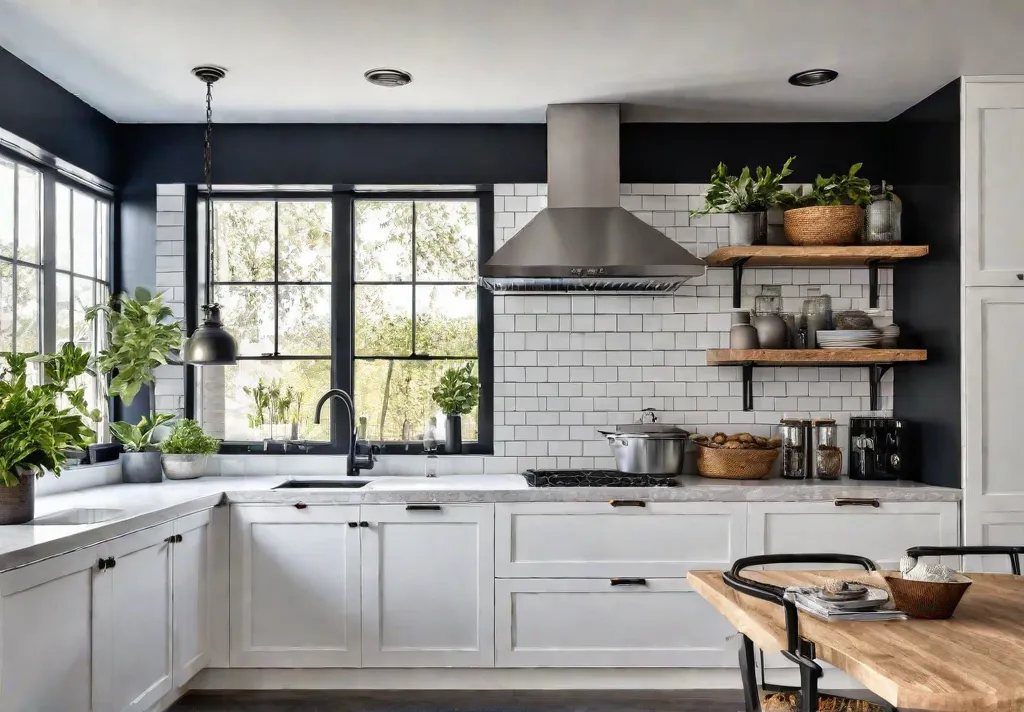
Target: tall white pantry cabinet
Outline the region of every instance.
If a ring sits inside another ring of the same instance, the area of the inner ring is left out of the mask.
[[[962,447],[964,544],[1024,545],[1024,453],[1021,448],[1024,396],[1024,216],[1019,176],[1024,162],[1024,76],[1020,77],[964,77],[961,90],[962,297]],[[967,564],[973,568],[983,564],[986,570],[1008,570],[1004,556]]]

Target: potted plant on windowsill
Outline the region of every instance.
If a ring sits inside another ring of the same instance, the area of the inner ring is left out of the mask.
[[[479,379],[473,372],[473,363],[468,362],[462,366],[449,368],[444,373],[439,383],[432,391],[432,398],[445,414],[447,418],[445,448],[446,454],[457,454],[462,452],[462,427],[461,416],[471,412],[478,402],[479,392]]]
[[[864,228],[864,207],[871,203],[869,180],[856,176],[863,164],[858,163],[851,166],[847,174],[824,177],[818,174],[810,192],[805,197],[799,189],[796,194],[797,207],[786,210],[783,216],[785,235],[790,244],[805,246],[852,244],[858,240]]]
[[[163,365],[180,363],[179,354],[182,336],[179,320],[173,318],[171,309],[164,304],[160,294],[154,295],[139,286],[132,295],[123,292],[108,305],[98,305],[87,310],[87,318],[91,321],[103,316],[106,320],[107,346],[97,357],[97,366],[100,373],[112,376],[109,385],[109,393],[119,398],[124,405],[129,405],[144,386],[149,388],[149,413],[136,426],[129,423],[111,423],[111,429],[125,447],[125,455],[122,459],[122,475],[125,482],[162,482],[159,456],[147,451],[152,442],[154,428],[172,419],[171,415],[157,413],[154,389],[156,378],[155,369]],[[122,434],[131,439],[127,443]]]
[[[161,453],[161,464],[164,475],[169,479],[176,480],[193,479],[202,476],[205,471],[209,455],[215,454],[219,448],[219,440],[206,434],[198,423],[189,419],[182,419],[173,426],[170,433],[159,445]]]
[[[85,372],[88,354],[72,344],[66,344],[59,353],[32,359],[43,363],[48,382],[33,386],[28,385],[27,372],[29,357],[19,354],[4,354],[7,364],[0,374],[0,524],[22,524],[34,518],[34,480],[48,472],[58,477],[66,461],[68,451],[85,449],[94,439],[94,434],[83,419],[83,411],[91,417],[99,415],[86,409],[83,389],[71,389],[68,384],[76,377]],[[65,409],[58,403],[64,397],[72,406]]]
[[[782,188],[781,181],[792,173],[790,166],[795,157],[790,157],[776,174],[771,168],[758,166],[752,176],[749,167],[744,167],[739,176],[729,175],[727,166],[721,162],[710,177],[710,187],[706,194],[704,207],[690,212],[692,216],[697,217],[713,213],[727,213],[729,221],[729,245],[744,245],[763,244],[767,238],[767,210],[785,207],[793,203],[794,195]]]

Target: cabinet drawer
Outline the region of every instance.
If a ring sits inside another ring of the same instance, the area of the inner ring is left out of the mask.
[[[500,577],[551,577],[574,578],[625,576],[683,578],[690,568],[704,569],[724,568],[745,552],[745,503],[646,503],[642,506],[616,506],[608,502],[597,503],[513,503],[496,505],[496,575]]]
[[[736,664],[736,648],[725,639],[736,631],[682,579],[646,579],[644,584],[613,585],[609,579],[498,579],[496,583],[495,642],[497,667],[724,667]]]
[[[954,502],[881,502],[879,507],[861,506],[838,506],[830,502],[782,502],[750,503],[747,546],[748,555],[768,553],[843,553],[867,556],[884,569],[897,569],[901,557],[911,546],[957,545],[958,535],[958,504]],[[954,556],[947,565],[959,565]]]

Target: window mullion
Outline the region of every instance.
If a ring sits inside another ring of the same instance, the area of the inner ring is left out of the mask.
[[[56,275],[56,184],[54,176],[48,172],[42,175],[42,242],[40,248],[42,252],[42,291],[40,297],[40,303],[43,314],[41,329],[43,353],[52,353],[56,351],[57,284]]]
[[[416,281],[417,271],[416,248],[416,202],[412,200],[411,207],[412,224],[411,229],[412,246],[411,265],[412,269],[411,274],[411,340],[411,355],[416,356],[416,329],[417,323],[416,300]]]
[[[273,355],[280,355],[279,336],[280,305],[279,296],[280,259],[279,236],[279,222],[280,218],[279,209],[279,202],[274,200],[274,271],[273,275],[274,323],[273,348]]]
[[[18,260],[19,256],[18,249],[20,225],[19,214],[20,205],[19,192],[20,169],[18,164],[14,164],[13,184],[14,188],[13,199],[13,225],[12,258],[12,351],[17,353],[18,335]]]
[[[332,307],[331,312],[332,388],[339,388],[358,398],[354,388],[354,285],[355,281],[354,264],[354,234],[355,226],[353,196],[348,192],[335,192],[332,197]],[[348,452],[348,440],[344,435],[346,431],[344,409],[331,407],[331,443],[343,451]]]

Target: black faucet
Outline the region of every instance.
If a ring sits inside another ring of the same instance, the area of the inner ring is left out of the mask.
[[[321,397],[316,406],[313,423],[320,424],[321,409],[328,400],[336,398],[342,401],[348,414],[351,431],[347,461],[347,475],[352,476],[357,475],[360,469],[372,469],[374,462],[373,448],[371,446],[369,454],[356,456],[358,432],[356,426],[355,408],[351,395],[344,390],[335,388],[328,391]]]

